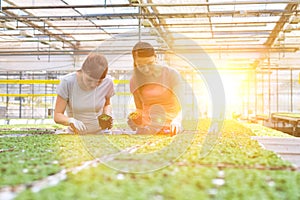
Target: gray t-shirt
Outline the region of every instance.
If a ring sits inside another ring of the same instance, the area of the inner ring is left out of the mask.
[[[98,124],[97,116],[103,113],[103,109],[105,102],[105,98],[109,98],[114,95],[114,88],[112,79],[108,76],[104,79],[98,87],[90,91],[86,91],[80,88],[76,76],[76,72],[73,72],[62,77],[60,83],[57,87],[57,94],[67,101],[67,107],[66,109],[67,115],[83,122],[87,128],[87,132],[90,133],[101,131]]]

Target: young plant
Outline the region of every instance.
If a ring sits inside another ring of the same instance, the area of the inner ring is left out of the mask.
[[[113,125],[113,121],[112,117],[106,114],[100,114],[102,115],[98,116],[98,120],[99,126],[100,126],[102,130],[109,129],[111,129]]]

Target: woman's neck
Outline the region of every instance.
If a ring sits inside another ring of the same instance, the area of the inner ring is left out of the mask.
[[[83,81],[83,74],[81,73],[84,73],[80,70],[79,69],[76,73],[77,82],[79,86],[82,90],[88,90],[85,85]]]

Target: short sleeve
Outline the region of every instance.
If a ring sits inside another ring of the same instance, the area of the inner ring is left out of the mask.
[[[180,87],[181,81],[181,76],[177,70],[170,68],[168,68],[168,78],[169,84],[168,84],[170,88],[174,89],[176,87]]]
[[[62,78],[60,81],[59,86],[58,84],[56,91],[57,89],[57,94],[63,98],[64,100],[69,101],[69,96],[68,83],[66,79]]]
[[[133,93],[135,89],[133,77],[132,79],[131,77],[129,85],[130,87],[130,92]]]
[[[115,93],[114,89],[114,85],[112,79],[108,79],[110,80],[108,86],[108,91],[106,95],[106,98],[111,98]]]
[[[184,85],[183,80],[180,74],[177,70],[173,69],[170,69],[169,74],[170,74],[169,78],[170,82],[169,81],[170,87],[172,90],[176,95],[179,99],[183,99],[185,97],[183,96],[184,90]]]

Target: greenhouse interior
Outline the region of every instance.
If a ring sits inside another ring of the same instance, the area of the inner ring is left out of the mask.
[[[247,200],[251,199],[274,200],[300,200],[300,0],[103,0],[0,0],[0,180],[0,200],[20,199],[24,200],[43,199],[100,199],[157,200],[182,199],[193,200],[204,199]],[[84,102],[85,90],[65,97],[66,90],[74,92],[77,84],[79,88],[91,77],[83,66],[90,55],[100,55],[107,60],[106,74],[100,80],[98,75],[96,89],[92,89],[90,94],[100,95],[99,100],[94,96]],[[89,114],[88,118],[97,123],[97,133],[80,131],[91,125],[79,120]],[[140,54],[139,49],[134,49],[139,43],[150,44],[153,54]],[[156,106],[163,110],[164,117],[155,119],[156,114],[145,117],[145,113],[155,110]],[[110,128],[103,128],[98,114],[109,116]],[[137,90],[133,89],[136,79],[147,82]],[[132,127],[131,122],[135,123],[133,113],[141,117],[142,122]],[[140,65],[141,60],[150,59],[155,64]],[[85,115],[75,114],[81,108],[89,108]],[[170,85],[155,83],[160,77]],[[180,85],[180,89],[170,89],[175,81]],[[178,103],[172,108],[165,104],[173,101]],[[144,74],[142,70],[149,66],[150,75]],[[71,74],[75,82],[66,83]],[[174,113],[180,103],[176,116],[168,113]],[[142,108],[136,98],[142,99]],[[161,103],[147,104],[152,101]],[[160,124],[157,129],[155,120]]]

